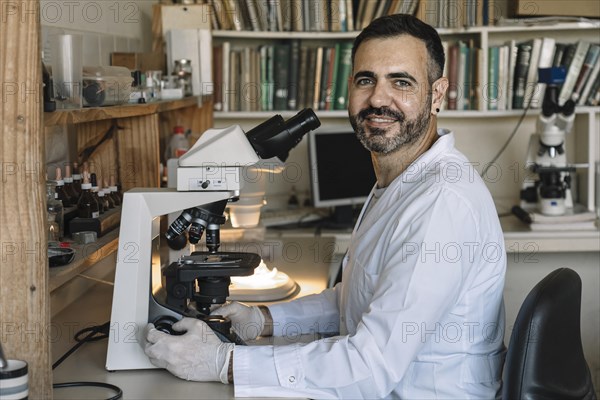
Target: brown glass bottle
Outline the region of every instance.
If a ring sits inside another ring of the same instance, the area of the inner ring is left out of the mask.
[[[95,173],[91,173],[91,179],[90,179],[92,187],[91,190],[97,201],[99,206],[99,214],[103,214],[106,210],[104,206],[104,202],[100,199],[98,192],[99,194],[99,188],[97,182],[97,177]]]
[[[56,167],[56,187],[57,199],[62,201],[64,208],[70,207],[74,204],[72,204],[71,196],[65,189],[65,183],[62,176],[62,172],[60,167]]]
[[[87,175],[84,175],[82,186],[82,193],[79,200],[77,205],[78,209],[78,216],[81,218],[99,218],[99,204],[91,190],[92,186]]]
[[[111,175],[110,180],[110,185],[109,187],[111,191],[111,195],[113,198],[116,206],[118,206],[122,205],[123,197],[118,188],[115,177]]]
[[[78,163],[74,162],[76,163],[73,163],[73,188],[76,193],[77,193],[78,197],[81,196],[82,189],[81,188],[82,180],[82,176],[80,172],[78,167]]]
[[[70,165],[65,165],[64,188],[65,192],[69,195],[72,205],[76,205],[79,199],[80,193],[76,191],[73,182],[73,178],[71,174],[71,169]]]
[[[100,189],[104,192],[106,200],[108,204],[108,208],[111,209],[115,208],[116,206],[108,184],[108,180],[104,179],[104,188]]]

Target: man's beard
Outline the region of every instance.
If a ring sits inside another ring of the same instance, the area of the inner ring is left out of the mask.
[[[414,120],[407,120],[403,112],[392,110],[387,107],[378,108],[368,107],[349,117],[352,127],[353,127],[357,137],[364,147],[369,151],[386,155],[398,150],[402,145],[410,145],[414,143],[426,133],[431,118],[430,111],[426,106]],[[370,128],[370,135],[368,136],[365,131],[365,120],[368,115],[383,116],[396,119],[399,125],[398,130],[393,134],[386,136],[388,129]]]

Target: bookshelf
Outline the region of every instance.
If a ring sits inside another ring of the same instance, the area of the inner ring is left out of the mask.
[[[524,109],[515,109],[510,106],[494,110],[481,96],[490,81],[487,72],[490,66],[488,54],[491,47],[523,42],[538,38],[551,37],[558,43],[577,43],[582,40],[592,43],[600,43],[600,21],[578,19],[564,22],[560,19],[545,19],[535,23],[531,20],[512,20],[500,26],[475,26],[460,28],[437,28],[442,40],[448,44],[464,41],[479,49],[478,81],[476,89],[480,94],[480,101],[471,109],[448,110],[447,104],[438,117],[438,124],[457,132],[457,145],[470,159],[483,164],[491,159],[494,153],[503,143],[524,113]],[[600,158],[600,106],[578,105],[576,109],[576,119],[574,129],[567,138],[567,150],[570,162],[590,168],[580,168],[578,181],[579,200],[591,210],[595,208],[595,183],[594,165]],[[273,43],[287,43],[295,39],[305,46],[326,46],[344,42],[351,42],[358,32],[262,31],[213,30],[213,41],[216,46],[228,42],[231,49],[238,50]],[[524,164],[529,134],[534,132],[540,110],[537,104],[528,110],[516,138],[507,149],[506,154],[498,160],[506,172],[519,163]],[[238,124],[246,130],[278,113],[287,119],[296,113],[297,109],[273,110],[231,110],[225,111],[214,110],[215,125],[222,126]],[[504,173],[504,182],[490,182],[489,187],[495,197],[517,201],[520,185],[515,173]],[[325,110],[313,108],[325,126],[348,126],[346,110]],[[301,161],[306,157],[302,154],[297,157]],[[230,93],[236,92],[230,87]]]

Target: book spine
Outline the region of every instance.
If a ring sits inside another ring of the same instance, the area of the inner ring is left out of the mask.
[[[598,57],[600,53],[600,46],[595,44],[590,46],[578,77],[574,87],[573,93],[571,97],[573,101],[577,102],[582,94],[583,88],[593,69],[598,60]]]
[[[343,110],[347,109],[348,85],[348,80],[350,76],[352,67],[351,62],[352,43],[346,42],[340,45],[340,53],[338,73],[336,84],[334,108],[336,110]]]
[[[275,82],[275,93],[273,106],[275,110],[287,110],[287,103],[289,79],[289,69],[290,47],[286,44],[278,44],[274,46],[275,48],[274,72]]]
[[[289,75],[287,106],[287,110],[295,110],[298,105],[298,97],[299,75],[300,53],[300,40],[292,40],[290,43]]]
[[[588,50],[590,46],[590,42],[579,41],[576,48],[575,53],[568,69],[567,75],[560,91],[559,100],[558,98],[559,105],[563,105],[566,101],[570,99],[578,77],[584,62]]]
[[[525,89],[527,73],[529,67],[532,47],[530,43],[522,43],[518,45],[518,50],[514,78],[514,82],[513,86],[514,90],[512,108],[515,109],[524,109]]]

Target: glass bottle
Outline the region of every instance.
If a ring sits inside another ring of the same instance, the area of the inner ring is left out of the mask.
[[[76,193],[77,193],[78,199],[81,194],[82,188],[81,190],[82,176],[80,173],[77,162],[73,162],[73,188]]]
[[[79,198],[79,193],[75,191],[74,183],[73,185],[74,180],[71,174],[71,166],[66,164],[65,169],[64,184],[64,188],[65,192],[69,195],[71,204],[76,205]]]
[[[115,178],[112,174],[110,178],[110,183],[111,195],[114,197],[116,206],[117,205],[122,205],[123,199],[123,195],[119,188]]]
[[[103,210],[99,212],[102,213],[107,212],[110,207],[106,196],[104,190],[99,190],[97,193],[98,198],[99,202],[99,207]]]
[[[82,193],[79,200],[77,205],[78,209],[78,216],[81,218],[99,218],[99,206],[95,196],[91,191],[92,185],[87,174],[84,174],[82,186]]]
[[[48,240],[51,241],[57,241],[64,236],[64,210],[62,202],[57,199],[58,193],[56,193],[56,184],[52,182],[46,181],[46,197]]]
[[[56,167],[56,188],[57,198],[62,201],[63,207],[68,207],[72,206],[71,199],[70,195],[67,192],[64,187],[65,183],[62,176],[62,172],[60,167]]]
[[[108,208],[111,209],[115,208],[116,206],[108,184],[108,180],[104,179],[104,188],[101,190],[105,193],[105,197],[108,204]]]
[[[99,192],[99,188],[97,182],[97,177],[95,173],[91,173],[91,190],[96,199],[98,203],[99,209],[99,213],[102,214],[106,211],[104,207],[104,203],[100,200]]]

